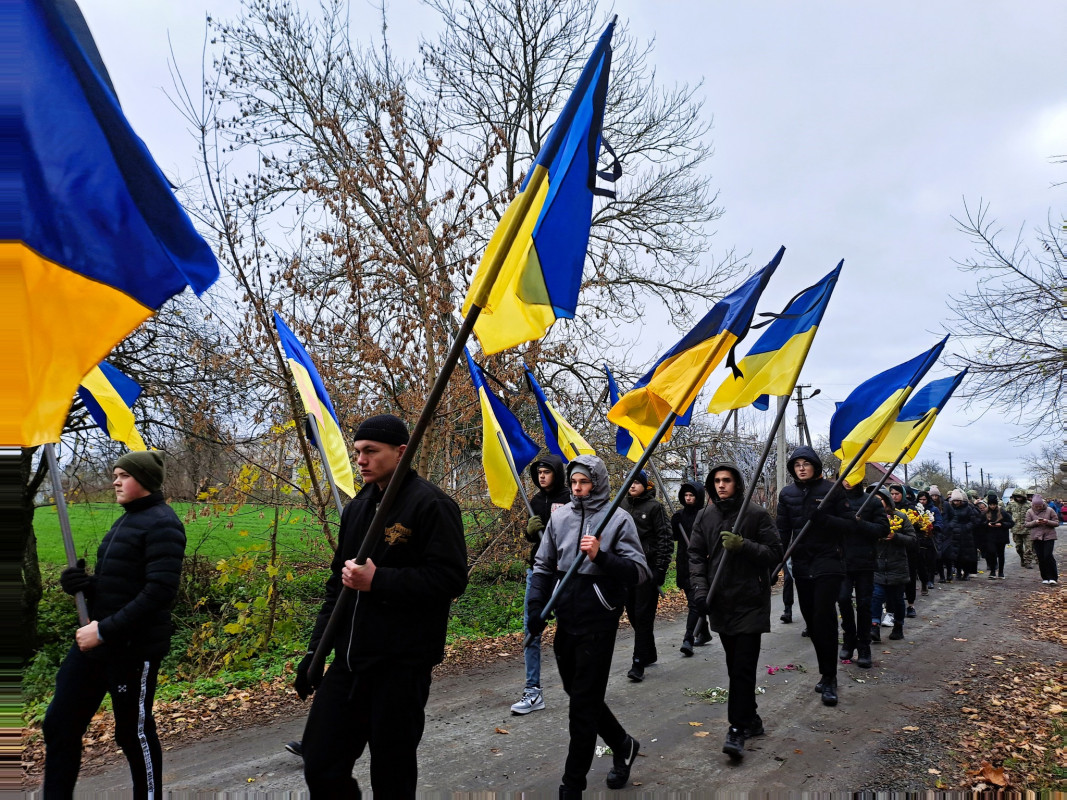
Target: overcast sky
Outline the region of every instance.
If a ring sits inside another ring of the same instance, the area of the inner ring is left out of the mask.
[[[1050,164],[1050,156],[1067,153],[1067,2],[830,3],[619,0],[614,9],[635,34],[656,39],[651,60],[663,82],[702,82],[707,109],[714,117],[711,181],[726,212],[715,228],[710,259],[733,248],[761,266],[784,244],[788,251],[760,306],[772,310],[845,258],[845,269],[801,378],[822,391],[807,408],[813,435],[825,434],[834,405],[861,381],[934,345],[948,320],[946,296],[974,279],[954,266],[973,252],[953,221],[967,202],[988,201],[1010,237],[1025,224],[1025,233],[1065,214],[1065,167]],[[183,73],[197,79],[207,14],[229,17],[239,8],[235,0],[80,0],[127,115],[164,170],[174,178],[192,176],[196,145],[163,91],[169,88],[168,35]],[[953,400],[918,455],[946,463],[950,450],[961,482],[964,461],[993,475],[1030,479],[1021,458],[1038,444],[1017,441],[1021,431],[996,411],[985,412]],[[390,44],[400,56],[414,57],[417,36],[433,33],[432,15],[412,0],[390,2]],[[353,30],[375,36],[381,25],[370,2],[352,0]],[[650,360],[675,339],[644,335]],[[704,393],[707,398],[722,377],[715,374]],[[936,367],[930,378],[950,374]]]

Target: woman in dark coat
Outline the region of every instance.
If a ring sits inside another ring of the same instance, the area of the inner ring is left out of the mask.
[[[707,644],[711,639],[706,616],[697,611],[691,589],[690,574],[688,559],[688,543],[696,519],[705,502],[705,491],[696,481],[686,481],[681,485],[678,496],[680,508],[671,518],[672,537],[677,542],[676,567],[676,583],[686,596],[689,609],[682,643],[680,650],[684,656],[692,656],[694,645],[699,646]]]
[[[1005,548],[1009,542],[1011,529],[1014,523],[1011,516],[999,506],[998,500],[994,497],[989,499],[987,510],[984,516],[983,524],[986,547],[985,556],[989,579],[1004,579]]]
[[[943,533],[948,545],[941,557],[949,569],[948,581],[952,581],[953,568],[959,580],[969,580],[969,571],[972,565],[977,563],[974,535],[974,529],[978,519],[978,513],[968,501],[966,496],[960,489],[954,489],[950,497],[950,502],[945,507],[943,513],[944,528]]]

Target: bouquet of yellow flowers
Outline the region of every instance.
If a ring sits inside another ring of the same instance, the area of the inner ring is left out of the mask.
[[[886,538],[891,539],[901,530],[903,523],[903,519],[895,513],[890,512],[889,518],[890,532]]]
[[[926,536],[930,536],[933,530],[933,516],[932,512],[922,512],[910,509],[905,509],[905,513],[915,530]]]

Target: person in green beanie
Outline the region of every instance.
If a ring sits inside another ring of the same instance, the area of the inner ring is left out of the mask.
[[[115,740],[129,761],[134,798],[160,797],[162,790],[161,748],[152,711],[159,664],[168,651],[173,630],[171,612],[177,593],[186,542],[184,526],[163,497],[164,463],[160,451],[129,452],[115,462],[112,485],[123,512],[99,544],[94,572],[87,572],[84,559],[61,573],[60,584],[67,594],[84,593],[91,622],[77,630],[75,640],[57,675],[55,693],[42,725],[46,748],[43,797],[72,797],[80,767],[83,736],[106,694],[110,694],[115,722]]]

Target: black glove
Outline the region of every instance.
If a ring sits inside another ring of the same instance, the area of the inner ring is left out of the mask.
[[[546,628],[547,622],[541,616],[542,609],[535,609],[531,608],[527,625],[527,631],[532,636],[540,636]]]
[[[64,592],[70,595],[74,595],[80,592],[84,593],[88,591],[92,588],[94,577],[88,574],[85,569],[85,559],[79,559],[76,566],[67,568],[63,570],[60,576],[60,583]]]
[[[296,677],[293,685],[301,700],[306,700],[314,691],[314,687],[311,685],[309,677],[309,669],[314,656],[314,652],[308,652],[301,661],[296,670]]]
[[[810,516],[810,520],[813,525],[823,525],[830,515],[826,507],[817,507]]]
[[[653,574],[653,578],[656,585],[661,586],[665,583],[666,573],[664,570],[655,569]]]

